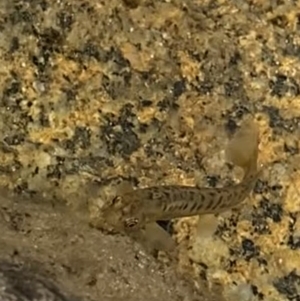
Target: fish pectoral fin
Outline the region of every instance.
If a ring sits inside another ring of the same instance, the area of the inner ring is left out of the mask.
[[[145,234],[147,237],[148,241],[152,246],[153,248],[157,250],[169,252],[174,251],[176,247],[176,243],[175,242],[169,234],[168,232],[167,232],[161,227],[156,223],[150,223],[145,225]]]
[[[175,250],[176,246],[175,242],[169,234],[162,228],[159,225],[155,223],[150,223],[145,225],[143,229],[140,229],[137,231],[132,232],[128,233],[130,237],[142,245],[151,253],[154,251],[160,251],[171,252]]]
[[[226,155],[226,160],[231,163],[242,168],[244,172],[244,180],[251,174],[257,170],[258,149],[259,141],[259,131],[257,126],[251,118],[247,118],[249,119],[244,120],[239,129],[234,136],[229,142],[227,146],[225,151]]]

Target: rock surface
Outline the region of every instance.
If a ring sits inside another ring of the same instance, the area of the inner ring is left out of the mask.
[[[182,219],[162,226],[167,227],[177,241],[180,251],[179,267],[187,267],[195,282],[214,287],[215,282],[220,285],[227,300],[297,300],[299,295],[300,229],[299,159],[300,113],[300,75],[299,6],[297,1],[229,1],[77,0],[60,1],[40,0],[1,0],[0,5],[0,92],[0,185],[14,191],[18,196],[18,206],[6,210],[15,210],[1,240],[1,253],[9,262],[20,256],[20,261],[35,260],[72,293],[80,291],[97,298],[104,292],[113,299],[125,295],[140,301],[142,297],[188,298],[186,293],[174,292],[176,280],[165,281],[156,263],[125,238],[109,236],[87,226],[89,222],[97,226],[100,207],[114,191],[114,184],[126,180],[136,187],[163,184],[181,184],[211,186],[221,186],[231,181],[233,175],[224,161],[224,146],[245,115],[252,115],[261,130],[260,159],[262,163],[273,162],[257,185],[254,193],[237,211],[217,217],[217,233],[207,238],[201,231],[195,233],[197,218]],[[24,196],[41,195],[40,205],[51,200],[54,207],[46,210],[22,201]],[[67,213],[55,212],[61,202],[76,210],[76,217],[63,218]],[[75,252],[63,237],[74,240],[79,252]],[[89,184],[95,180],[101,193],[89,190]],[[49,223],[49,231],[38,231],[39,227],[47,227],[39,216]],[[34,220],[29,217],[34,206]],[[103,272],[96,263],[103,262]],[[107,274],[101,281],[97,278]]]

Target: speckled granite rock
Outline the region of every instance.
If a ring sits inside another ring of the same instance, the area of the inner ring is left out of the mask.
[[[219,228],[216,235],[208,242],[210,257],[222,242],[226,256],[217,252],[215,262],[219,262],[218,266],[210,266],[202,250],[198,252],[198,262],[191,261],[187,247],[193,249],[193,229],[195,219],[184,219],[173,225],[184,261],[195,274],[195,278],[203,277],[208,284],[217,280],[224,289],[249,283],[254,300],[297,300],[299,293],[299,199],[299,137],[300,117],[299,86],[299,8],[296,1],[185,1],[110,1],[88,0],[50,1],[46,0],[12,1],[5,0],[0,3],[1,104],[0,119],[1,146],[0,151],[0,183],[19,193],[43,193],[45,198],[65,202],[80,209],[89,205],[92,221],[97,224],[98,207],[105,197],[96,199],[85,186],[95,179],[104,196],[114,192],[114,183],[127,179],[135,186],[169,183],[178,184],[224,185],[232,176],[222,156],[227,134],[233,132],[244,115],[251,114],[259,124],[261,131],[261,149],[260,158],[263,163],[276,161],[259,182],[253,196],[235,214],[219,217]]]

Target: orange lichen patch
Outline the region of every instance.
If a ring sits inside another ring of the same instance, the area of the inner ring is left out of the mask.
[[[8,176],[4,175],[0,175],[0,185],[1,187],[5,187],[9,189],[13,189],[15,184],[16,183],[12,183],[11,179]]]
[[[192,247],[189,251],[189,258],[195,262],[201,263],[202,262],[208,265],[213,269],[218,269],[222,264],[223,260],[229,256],[229,250],[227,245],[223,241],[216,239],[216,240],[211,237],[204,236],[200,236],[193,242]]]
[[[299,274],[300,270],[299,266],[300,258],[300,252],[293,250],[286,246],[281,246],[281,248],[278,248],[273,251],[272,254],[269,259],[270,263],[270,265],[274,271],[278,276],[281,276],[286,274],[296,269]]]
[[[99,116],[97,110],[95,110],[95,106],[87,106],[89,107],[85,107],[81,110],[71,111],[69,115],[65,117],[65,121],[68,126],[75,126],[73,125],[79,126],[83,126],[88,124],[91,127],[96,126],[96,128],[99,124]]]
[[[268,97],[268,106],[272,107],[273,105],[274,109],[279,109],[279,114],[282,118],[287,119],[291,119],[300,114],[300,105],[299,101],[300,97],[298,96],[292,96],[287,94],[287,96],[284,96],[280,99],[279,99],[275,97]],[[300,69],[299,69],[295,72],[299,73]]]
[[[288,76],[295,76],[297,71],[298,73],[299,71],[298,60],[297,58],[289,57],[283,57],[282,59],[281,57],[281,62],[282,66],[278,68],[280,69],[277,71]],[[299,105],[298,103],[298,107],[299,109]],[[299,98],[298,96],[297,98]]]
[[[180,51],[179,50],[178,55],[181,65],[181,70],[183,77],[190,81],[194,80],[197,77],[195,76],[200,76],[201,78],[201,73],[199,67],[199,63],[191,59],[186,52],[182,51]]]
[[[142,72],[148,71],[150,67],[150,63],[153,59],[153,55],[149,49],[144,49],[140,50],[136,48],[133,44],[127,42],[122,44],[120,48],[124,56],[130,63],[133,69]]]
[[[140,26],[148,28],[159,28],[163,27],[167,23],[173,23],[178,24],[182,21],[183,11],[176,7],[171,3],[161,2],[157,2],[156,7],[157,11],[155,13],[147,7],[140,6],[136,10],[132,10],[130,13],[133,19],[139,19]],[[143,14],[148,16],[140,21],[139,15]]]
[[[40,167],[38,168],[45,168],[51,164],[52,160],[50,155],[43,151],[34,149],[32,148],[27,148],[27,150],[24,146],[22,149],[22,152],[20,151],[19,157],[18,157],[21,164],[24,164],[22,165],[27,166],[34,162],[36,164]]]
[[[293,213],[299,212],[300,204],[300,196],[298,187],[300,187],[300,172],[295,172],[292,178],[292,179],[291,183],[287,186],[287,190],[286,194],[285,201],[283,204],[283,208],[288,212]]]
[[[241,239],[242,236],[247,236],[251,230],[252,224],[251,226],[251,221],[244,219],[242,221],[241,220],[237,226],[237,233],[238,231],[240,237],[237,238],[241,244],[242,237]],[[249,200],[248,198],[247,202]],[[230,238],[229,239],[230,241]]]
[[[138,118],[141,123],[148,123],[152,121],[153,119],[157,114],[157,109],[154,107],[148,107],[143,109],[138,112]]]
[[[298,20],[299,13],[300,11],[298,2],[294,4],[296,5],[285,4],[276,6],[272,12],[268,12],[266,15],[267,20],[271,21],[275,21],[278,20],[278,22],[282,24],[285,28],[292,30],[296,27]]]
[[[284,142],[283,138],[277,138],[274,142],[273,140],[275,139],[271,139],[272,135],[272,130],[271,128],[267,126],[267,122],[265,120],[260,122],[261,128],[260,143],[259,147],[260,151],[259,156],[259,161],[264,164],[266,164],[275,160],[279,160],[280,159],[285,158],[286,154],[280,150],[283,148]]]
[[[1,166],[8,165],[12,163],[14,159],[14,156],[11,152],[10,154],[6,153],[0,152],[0,164]]]
[[[64,140],[65,139],[71,138],[72,134],[73,134],[73,130],[69,129],[68,131],[66,128],[62,130],[63,129],[54,129],[49,128],[45,129],[42,129],[33,131],[29,133],[29,138],[32,142],[41,143],[46,144],[44,145],[50,144],[54,139],[60,141]]]
[[[182,243],[186,242],[190,237],[190,235],[194,230],[197,224],[198,218],[196,217],[187,217],[183,218],[176,220],[174,224],[174,228],[176,231],[176,239],[179,245]]]
[[[287,238],[287,234],[289,225],[289,218],[285,217],[280,223],[270,223],[269,227],[272,234],[268,235],[261,235],[256,238],[257,244],[261,247],[262,251],[267,253],[268,251],[272,249],[273,246],[279,246],[281,243],[286,242]]]
[[[53,80],[49,82],[49,87],[50,91],[60,91],[62,87],[71,83],[74,84],[82,85],[82,88],[78,91],[79,95],[90,94],[96,85],[99,84],[99,80],[101,83],[103,69],[99,63],[92,60],[88,62],[88,68],[81,68],[79,64],[72,60],[70,60],[58,54],[57,54],[54,59],[55,66],[59,66],[59,68],[53,68],[52,75]],[[57,100],[58,102],[59,98],[54,98],[53,101]]]
[[[65,80],[64,76],[67,75],[70,80],[74,80],[78,78],[76,77],[83,72],[86,72],[80,68],[79,64],[73,60],[69,60],[67,59],[63,56],[59,54],[57,54],[54,59],[53,63],[57,66],[59,66],[59,68],[55,68],[53,71],[53,76],[54,74],[55,81],[57,84],[65,81]]]

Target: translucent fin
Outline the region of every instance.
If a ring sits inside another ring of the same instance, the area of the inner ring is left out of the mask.
[[[257,171],[258,146],[259,142],[259,133],[257,125],[253,121],[252,119],[246,119],[242,124],[240,128],[236,133],[233,138],[229,143],[226,149],[226,160],[242,168],[245,174],[244,178],[253,173]]]
[[[174,251],[176,247],[176,243],[168,233],[156,223],[148,223],[150,224],[146,224],[144,229],[142,229],[128,233],[130,237],[134,239],[138,242],[142,244],[148,251],[153,252],[154,250],[157,251],[173,252]]]
[[[174,250],[176,246],[175,242],[169,234],[168,232],[167,232],[156,223],[150,223],[145,226],[145,233],[148,238],[154,249],[169,252],[174,251]]]

